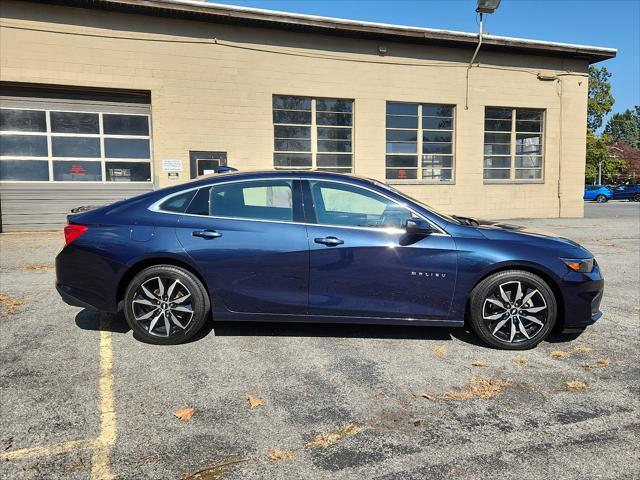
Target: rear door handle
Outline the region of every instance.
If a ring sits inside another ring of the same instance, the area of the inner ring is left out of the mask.
[[[196,237],[200,237],[207,240],[218,238],[222,236],[222,234],[214,230],[200,230],[198,231],[194,231],[192,232],[192,236]]]
[[[329,246],[335,246],[339,245],[344,244],[344,241],[335,237],[331,236],[323,238],[315,238],[315,243],[322,244]]]

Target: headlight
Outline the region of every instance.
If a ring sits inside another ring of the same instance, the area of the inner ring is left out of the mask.
[[[560,258],[566,264],[568,268],[574,271],[581,273],[590,273],[593,269],[595,262],[594,258],[584,259],[574,259]]]

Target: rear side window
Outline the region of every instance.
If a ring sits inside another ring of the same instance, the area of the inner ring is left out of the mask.
[[[187,207],[191,201],[197,191],[192,190],[170,198],[164,201],[159,207],[159,209],[164,211],[180,213],[184,213]]]
[[[209,215],[214,216],[262,220],[291,222],[293,218],[293,196],[292,182],[283,180],[268,180],[262,181],[238,182],[211,186],[209,200]]]

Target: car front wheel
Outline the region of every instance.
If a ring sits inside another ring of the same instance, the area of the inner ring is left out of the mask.
[[[609,200],[608,199],[605,195],[602,194],[600,194],[596,196],[596,202],[601,203],[605,203]]]
[[[203,326],[209,316],[210,304],[206,290],[198,278],[187,270],[171,265],[158,265],[147,268],[136,275],[131,281],[125,293],[125,317],[130,327],[141,340],[155,344],[173,345],[183,343],[195,335]]]
[[[470,305],[470,323],[477,335],[489,345],[505,350],[524,350],[534,347],[548,336],[556,322],[557,316],[557,304],[553,293],[547,283],[540,277],[530,272],[519,270],[510,270],[496,273],[482,280],[472,291]]]
[[[633,201],[638,202],[640,202],[640,194],[635,194],[633,198]]]

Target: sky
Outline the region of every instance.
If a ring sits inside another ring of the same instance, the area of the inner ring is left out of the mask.
[[[612,92],[616,100],[612,113],[619,112],[640,104],[640,0],[502,0],[498,10],[485,21],[485,32],[496,35],[615,48],[619,50],[616,59],[600,62],[595,66],[605,66],[612,74]],[[213,2],[290,12],[387,23],[470,32],[478,32],[475,10],[477,0],[242,0],[217,0]]]

